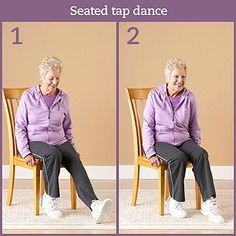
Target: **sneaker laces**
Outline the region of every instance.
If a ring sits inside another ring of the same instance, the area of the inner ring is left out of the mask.
[[[175,206],[177,210],[184,210],[184,208],[182,202],[177,202],[177,200]]]
[[[92,200],[92,202],[91,207],[94,208],[98,207],[100,205],[100,201],[98,200]]]
[[[50,208],[52,211],[57,210],[58,210],[58,202],[56,198],[52,198],[52,200],[51,198],[49,202]]]
[[[210,199],[208,203],[210,214],[219,215],[221,215],[220,209],[218,208],[216,203],[216,199],[212,198],[214,199]]]

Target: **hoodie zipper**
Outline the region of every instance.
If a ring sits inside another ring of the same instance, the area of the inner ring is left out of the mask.
[[[170,101],[170,98],[167,96],[168,103],[170,107],[172,112],[171,111],[172,117],[172,122],[174,122],[175,114],[175,112]],[[174,144],[175,142],[175,138],[174,131],[172,128],[173,142]]]
[[[51,114],[51,110],[52,108],[56,103],[57,102],[61,99],[61,96],[58,97],[57,95],[51,107],[49,109],[46,103],[43,98],[41,98],[43,101],[45,105],[48,109],[48,123],[50,120]],[[48,132],[48,142],[50,143],[49,129]],[[41,93],[40,96],[42,96]]]

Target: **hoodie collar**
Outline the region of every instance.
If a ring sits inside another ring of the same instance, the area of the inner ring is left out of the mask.
[[[163,83],[160,87],[160,90],[163,95],[165,95],[165,97],[168,97],[167,87],[167,83],[164,84]],[[184,97],[189,95],[189,91],[184,87],[184,89],[182,90],[184,90],[181,96],[185,96]]]
[[[41,96],[42,96],[41,90],[40,89],[40,85],[34,85],[32,88],[33,92],[37,94],[38,98]],[[58,97],[62,97],[63,95],[63,94],[62,90],[61,90],[57,88],[58,90],[57,98]]]
[[[166,84],[162,84],[159,88],[160,93],[161,92],[163,100],[162,105],[162,110],[166,109],[165,108],[165,106],[166,102],[171,105],[170,103],[168,94],[167,89],[167,83],[164,83]],[[181,98],[179,103],[180,105],[185,98],[187,96],[190,94],[189,92],[185,87],[184,90],[182,94],[181,93]]]

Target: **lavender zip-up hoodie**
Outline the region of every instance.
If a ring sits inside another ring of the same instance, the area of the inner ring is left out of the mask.
[[[15,132],[18,150],[20,154],[23,158],[30,154],[31,152],[29,148],[29,142],[34,141],[42,141],[47,143],[51,145],[59,145],[67,141],[71,142],[74,146],[73,141],[71,124],[71,120],[69,112],[69,99],[67,95],[59,89],[59,91],[50,109],[48,107],[40,91],[39,84],[26,90],[22,95],[16,115]]]
[[[176,146],[181,144],[189,139],[193,139],[196,143],[200,145],[200,129],[198,123],[197,112],[197,108],[196,101],[194,95],[189,91],[185,87],[178,105],[174,111],[169,99],[167,92],[167,85],[163,83],[160,87],[152,89],[149,94],[148,97],[144,112],[143,131],[143,146],[145,153],[148,158],[156,154],[154,146],[156,142],[165,142]]]

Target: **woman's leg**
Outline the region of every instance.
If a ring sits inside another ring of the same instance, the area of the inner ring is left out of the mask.
[[[193,170],[195,177],[196,180],[200,188],[202,195],[203,201],[205,201],[211,197],[215,198],[216,196],[214,184],[212,175],[208,158],[208,154],[207,151],[198,145],[192,140],[189,140],[184,143],[178,147],[179,149],[185,153],[188,158],[188,159],[193,165]]]
[[[168,167],[168,178],[169,182],[170,194],[171,198],[175,199],[176,201],[181,202],[185,201],[184,188],[184,179],[186,170],[186,166],[188,159],[186,155],[180,150],[174,146],[170,144],[162,142],[158,142],[156,143],[155,144],[155,148],[157,156],[166,163],[167,163]]]
[[[29,143],[30,149],[35,158],[40,159],[43,161],[43,170],[45,185],[45,192],[51,197],[56,198],[60,196],[59,187],[59,183],[58,178],[60,171],[60,167],[62,158],[61,153],[57,148],[44,142],[38,141],[33,141]]]
[[[76,151],[72,145],[68,142],[63,143],[63,144],[56,146],[60,151],[62,154],[62,163],[63,165],[68,171],[72,176],[74,180],[77,192],[78,195],[83,202],[91,209],[91,205],[93,200],[98,200],[97,196],[95,194],[85,169]]]

